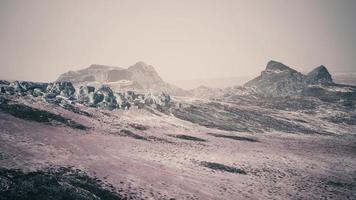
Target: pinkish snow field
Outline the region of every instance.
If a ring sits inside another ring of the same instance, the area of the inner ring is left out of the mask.
[[[71,119],[90,128],[89,130],[76,130],[60,124],[39,123],[17,118],[0,111],[0,166],[7,168],[20,168],[26,171],[36,170],[52,166],[72,166],[82,170],[112,185],[120,194],[133,196],[138,199],[307,199],[356,199],[356,137],[352,134],[333,135],[307,134],[287,134],[282,132],[256,133],[225,131],[205,127],[178,119],[171,115],[144,109],[117,110],[111,111],[84,107],[80,108],[94,115],[92,117],[76,114],[62,108],[44,103],[25,102],[28,106],[44,109]],[[214,163],[231,167],[228,169],[214,168]]]

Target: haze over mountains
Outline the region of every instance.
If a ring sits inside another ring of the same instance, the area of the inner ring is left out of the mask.
[[[231,75],[231,77],[222,77],[210,78],[202,79],[180,80],[171,81],[173,84],[187,90],[193,89],[198,87],[203,86],[211,88],[224,88],[239,85],[241,86],[256,77],[256,75],[243,76],[239,76],[238,74],[236,75]],[[348,72],[350,73],[343,72],[339,72],[335,71],[337,72],[331,72],[334,82],[336,83],[356,86],[356,73]],[[304,71],[301,73],[308,74],[309,71],[304,72]]]
[[[176,85],[184,89],[194,89],[203,86],[211,88],[223,88],[240,85],[243,85],[253,79],[253,76],[247,76],[224,78],[201,79],[191,80],[173,81],[174,85],[168,83],[163,80],[153,66],[145,64],[144,62],[137,62],[136,64],[127,68],[110,66],[95,64],[90,65],[88,68],[76,71],[70,71],[60,75],[57,81],[69,81],[76,85],[83,83],[104,83],[116,89],[150,90],[155,91],[160,90],[174,94],[184,94],[183,90],[179,89]],[[334,82],[346,84],[355,85],[356,78],[351,74],[337,74],[333,76]],[[326,70],[326,73],[329,73],[325,66],[321,65],[320,67]],[[313,79],[311,74],[305,76]],[[317,77],[323,74],[315,74]],[[291,72],[293,69],[289,68]],[[275,61],[270,61],[274,62],[278,63]]]

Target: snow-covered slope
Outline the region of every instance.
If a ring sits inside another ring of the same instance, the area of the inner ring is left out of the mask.
[[[355,195],[354,185],[356,160],[355,147],[355,121],[350,120],[324,119],[333,115],[341,117],[348,111],[337,108],[332,103],[328,104],[315,100],[298,106],[302,99],[296,99],[293,103],[288,99],[278,101],[251,102],[229,103],[216,101],[186,98],[178,98],[173,100],[182,105],[176,107],[172,114],[148,108],[140,109],[135,106],[128,110],[116,109],[112,110],[90,107],[77,103],[70,109],[31,95],[1,94],[0,111],[0,199],[14,199],[28,195],[26,199],[42,193],[48,200],[55,190],[59,196],[63,195],[63,188],[79,199],[155,199],[202,199],[206,200],[225,199],[315,199],[323,198],[336,199],[346,199]],[[93,180],[108,184],[112,190],[117,192],[117,198],[111,198],[98,192],[98,187]],[[48,173],[48,169],[58,168],[61,173],[52,172]],[[91,179],[83,175],[81,171],[97,178]],[[1,169],[22,169],[15,172]],[[74,170],[67,170],[68,166]]]

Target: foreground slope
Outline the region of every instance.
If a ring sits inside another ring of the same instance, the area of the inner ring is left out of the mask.
[[[40,121],[30,117],[25,118],[0,107],[0,166],[9,169],[18,168],[27,171],[43,170],[45,174],[47,168],[71,166],[112,185],[117,196],[132,199],[283,199],[324,199],[352,199],[355,195],[356,163],[355,144],[355,126],[329,123],[321,121],[305,122],[305,127],[317,122],[329,127],[328,134],[319,133],[307,134],[298,131],[288,134],[283,130],[272,129],[259,131],[241,130],[219,130],[214,127],[210,128],[176,118],[169,113],[165,114],[149,107],[139,108],[135,106],[128,110],[115,109],[111,110],[89,107],[79,104],[74,105],[77,109],[69,110],[46,101],[39,97],[3,95],[7,100],[6,105],[23,105],[29,110],[47,112],[82,125],[86,129],[78,129],[55,119]],[[284,116],[290,120],[302,119],[306,116],[296,116],[290,111],[290,115],[269,113],[270,116]],[[244,107],[245,112],[255,112],[259,107]],[[193,99],[183,99],[174,100],[186,104]],[[344,130],[344,134],[335,137],[338,130]],[[205,109],[215,109],[214,105]],[[246,118],[241,116],[236,121]],[[230,104],[231,108],[238,106]],[[6,187],[0,189],[6,192]]]

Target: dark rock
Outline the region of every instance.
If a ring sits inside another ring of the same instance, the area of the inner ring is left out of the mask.
[[[47,93],[46,97],[49,98],[53,98],[58,95],[65,96],[63,97],[71,98],[75,93],[75,89],[72,84],[71,82],[57,82],[53,83],[50,83],[47,87],[46,91]]]
[[[181,134],[177,135],[169,135],[169,136],[185,140],[197,141],[202,142],[207,142],[207,140],[200,138],[192,136]]]
[[[11,83],[8,81],[4,80],[0,80],[0,85],[9,85]]]
[[[111,109],[112,109],[116,108],[117,104],[116,98],[114,95],[112,90],[107,86],[102,86],[101,88],[94,93],[94,104],[100,107]]]
[[[232,135],[218,134],[212,133],[208,133],[208,135],[209,135],[220,138],[225,138],[235,140],[243,141],[254,142],[258,142],[258,140],[253,138],[240,136]]]

